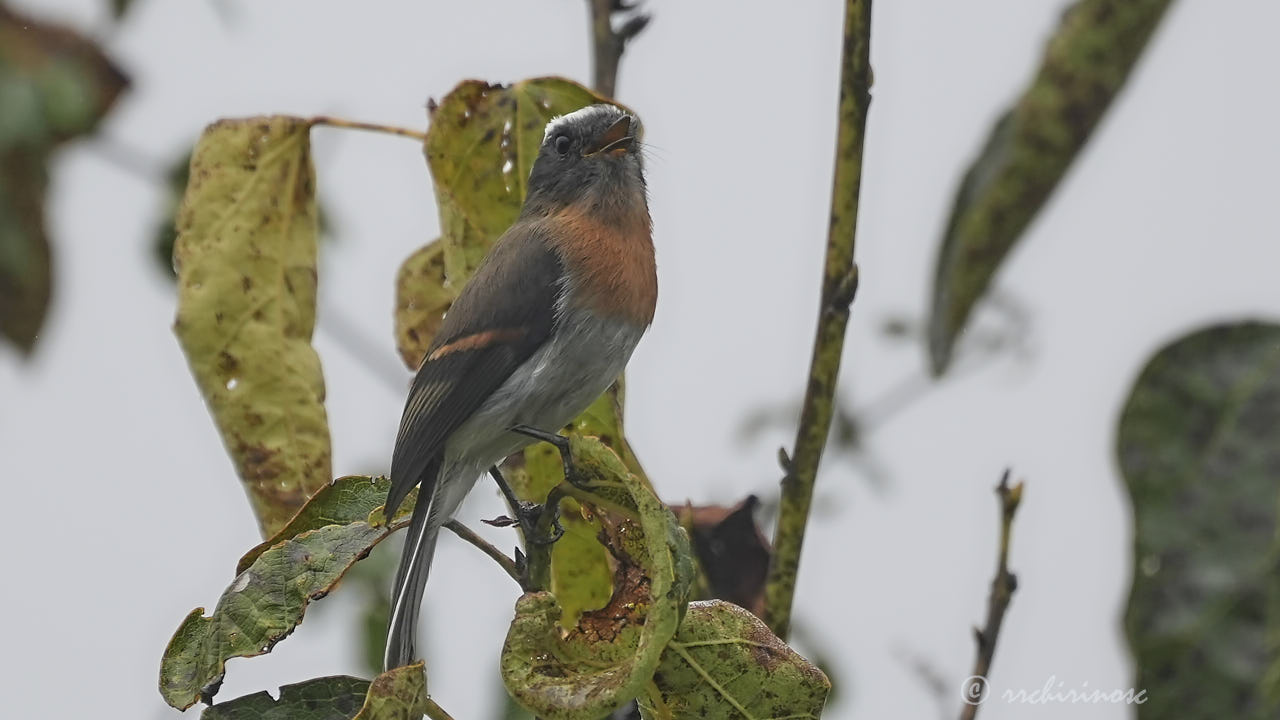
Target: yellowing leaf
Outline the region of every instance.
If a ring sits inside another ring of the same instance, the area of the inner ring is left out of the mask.
[[[604,100],[584,87],[563,78],[549,77],[526,80],[507,87],[473,80],[460,83],[433,110],[425,144],[426,159],[433,178],[443,236],[405,260],[397,280],[396,342],[407,365],[416,370],[449,304],[464,285],[495,240],[515,221],[525,198],[526,182],[542,140],[545,124],[552,118]]]
[[[424,148],[434,181],[443,234],[445,269],[450,281],[462,282],[468,279],[493,241],[515,221],[525,198],[527,180],[542,141],[545,126],[551,118],[604,100],[582,86],[562,78],[549,77],[522,81],[510,86],[494,85],[479,81],[464,81],[445,97],[433,113]]]
[[[277,116],[218,122],[206,129],[192,156],[190,178],[179,219],[175,255],[179,276],[179,300],[175,329],[188,361],[246,489],[265,538],[280,528],[314,492],[331,479],[329,433],[324,405],[324,382],[318,356],[310,344],[315,320],[316,276],[316,214],[307,120]]]
[[[416,370],[424,357],[446,313],[460,288],[445,278],[443,243],[437,240],[416,251],[403,262],[397,275],[396,292],[395,331],[398,349],[407,367]]]

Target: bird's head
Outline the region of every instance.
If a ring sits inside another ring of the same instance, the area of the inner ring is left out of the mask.
[[[641,124],[634,115],[610,104],[596,104],[551,120],[546,127],[543,140],[529,178],[525,212],[548,213],[572,205],[584,204],[595,209],[628,210],[638,203],[644,208],[645,190],[641,152]]]

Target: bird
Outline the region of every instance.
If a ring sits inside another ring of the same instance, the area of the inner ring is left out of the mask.
[[[642,127],[636,115],[613,104],[598,103],[549,120],[528,178],[526,196],[517,219],[496,241],[448,310],[411,384],[393,451],[385,516],[391,518],[413,487],[420,487],[393,586],[384,664],[387,671],[414,662],[418,617],[439,531],[453,516],[479,477],[488,470],[502,483],[495,464],[536,441],[520,428],[554,433],[583,411],[621,375],[638,343],[653,321],[657,297],[656,266],[642,152]]]

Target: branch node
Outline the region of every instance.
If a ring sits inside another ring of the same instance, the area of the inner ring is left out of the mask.
[[[633,16],[624,22],[615,32],[616,37],[624,44],[633,39],[643,31],[652,20],[652,16],[645,13],[641,13]]]
[[[851,264],[839,280],[836,286],[830,302],[830,307],[835,310],[845,311],[849,308],[856,294],[859,282],[859,269],[856,262]]]
[[[778,461],[781,468],[785,473],[790,474],[792,470],[793,462],[785,447],[779,447],[778,452]]]

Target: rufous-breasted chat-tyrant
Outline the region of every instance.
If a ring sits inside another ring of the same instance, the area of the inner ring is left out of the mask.
[[[449,521],[479,477],[498,462],[536,440],[512,428],[531,428],[554,433],[584,410],[619,377],[654,315],[657,291],[656,271],[640,146],[640,124],[633,115],[613,105],[597,104],[549,121],[529,178],[526,198],[517,220],[495,243],[447,313],[413,381],[393,453],[386,513],[389,518],[414,486],[420,487],[393,588],[385,663],[387,670],[414,662],[418,615],[439,531]]]

